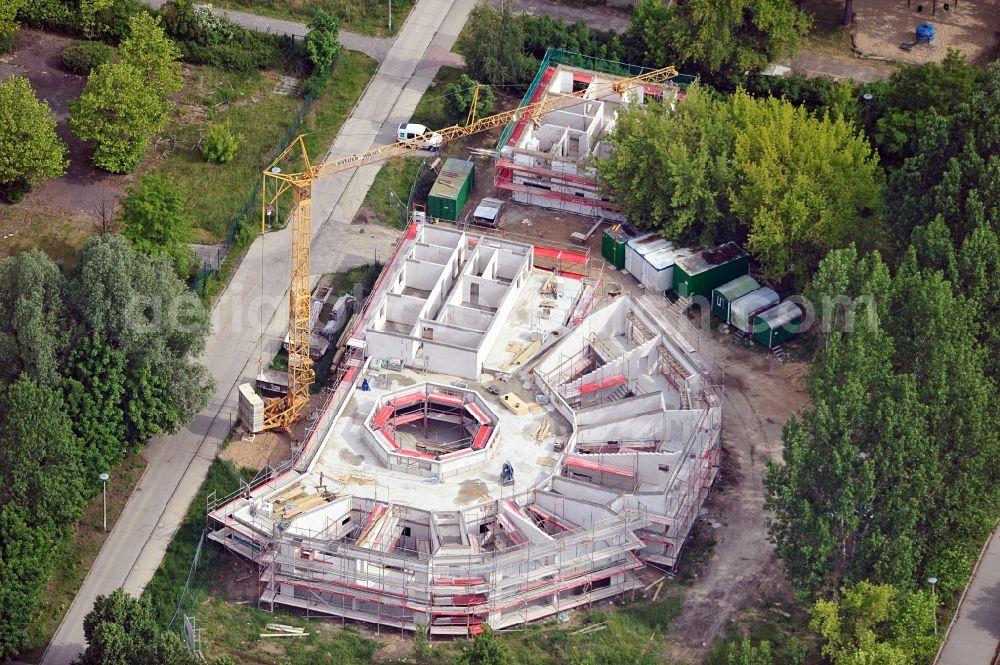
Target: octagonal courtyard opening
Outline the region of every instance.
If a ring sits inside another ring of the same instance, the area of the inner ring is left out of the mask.
[[[376,403],[366,421],[366,427],[372,447],[383,463],[392,468],[400,468],[421,475],[449,476],[485,461],[490,452],[490,445],[497,433],[500,419],[475,391],[457,387],[428,383],[424,383],[405,390],[387,394]]]

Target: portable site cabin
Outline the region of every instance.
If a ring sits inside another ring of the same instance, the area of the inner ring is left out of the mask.
[[[655,233],[647,233],[628,240],[625,249],[625,262],[624,266],[627,272],[641,283],[643,278],[643,257],[652,252],[667,247],[670,243]]]
[[[759,283],[749,275],[743,275],[713,290],[712,295],[711,312],[725,323],[729,323],[730,311],[730,306],[733,301],[759,288]]]
[[[652,292],[662,293],[673,288],[673,276],[675,264],[678,259],[691,254],[691,250],[684,248],[676,248],[669,243],[664,247],[649,253],[642,257],[642,275],[641,282],[646,290]]]
[[[443,167],[428,195],[427,212],[433,218],[454,222],[458,220],[460,214],[474,185],[474,166],[472,162],[449,157]]]
[[[621,225],[618,225],[604,230],[602,238],[602,255],[615,269],[621,269],[625,267],[625,263],[626,243],[632,238],[632,234]]]
[[[735,300],[730,303],[730,312],[729,323],[744,333],[752,332],[751,327],[755,315],[778,304],[780,298],[775,291],[767,287],[761,287]]]
[[[753,338],[768,349],[772,349],[799,334],[802,321],[802,310],[795,304],[789,301],[784,301],[776,306],[757,314],[754,318]]]
[[[719,286],[749,272],[749,257],[738,245],[730,242],[711,249],[701,251],[680,259],[676,262],[673,278],[673,289],[682,299],[697,296],[710,297],[712,290]]]

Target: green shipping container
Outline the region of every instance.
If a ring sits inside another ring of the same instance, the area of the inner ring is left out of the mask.
[[[625,267],[625,255],[626,243],[632,236],[621,228],[616,229],[610,228],[604,231],[602,239],[602,256],[612,265],[617,269],[621,269]]]
[[[800,331],[802,319],[802,311],[798,306],[789,301],[784,301],[772,308],[760,313],[754,318],[753,333],[753,338],[768,349],[772,349],[797,335]]]
[[[725,323],[729,323],[730,305],[733,301],[759,288],[758,282],[749,275],[743,275],[713,290],[711,308],[712,314],[720,319]]]
[[[674,291],[682,298],[690,298],[695,296],[710,297],[712,290],[740,276],[749,273],[749,257],[736,243],[727,243],[715,248],[703,251],[678,259],[674,267],[673,282]]]
[[[474,186],[474,166],[473,162],[452,158],[448,158],[429,193],[427,208],[428,215],[432,218],[454,222],[458,221],[460,215]]]

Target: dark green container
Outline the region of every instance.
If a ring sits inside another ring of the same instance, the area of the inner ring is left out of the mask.
[[[612,265],[617,269],[623,269],[625,265],[625,255],[626,243],[632,236],[619,227],[616,231],[613,227],[604,231],[602,239],[602,256]]]
[[[474,186],[474,163],[454,158],[448,158],[428,195],[427,214],[432,218],[454,222],[458,221],[460,215]]]
[[[685,298],[697,296],[709,298],[713,289],[749,272],[749,257],[736,243],[727,243],[714,248],[703,251],[678,259],[674,267],[673,279],[674,289],[678,296]]]
[[[797,335],[800,331],[802,319],[802,310],[796,305],[789,301],[784,301],[772,308],[760,313],[754,317],[753,331],[752,335],[755,340],[769,349],[772,349]]]
[[[712,293],[711,312],[725,323],[729,323],[730,305],[733,301],[759,288],[758,282],[749,275],[743,275],[714,289]]]

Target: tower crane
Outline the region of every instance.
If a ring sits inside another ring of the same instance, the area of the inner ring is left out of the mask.
[[[312,185],[327,176],[411,153],[431,145],[435,146],[524,119],[536,119],[548,112],[570,107],[585,99],[597,100],[614,95],[625,96],[632,88],[646,84],[666,84],[679,74],[673,67],[666,67],[634,76],[592,85],[579,91],[556,96],[546,96],[541,100],[473,121],[475,101],[466,125],[457,125],[348,156],[333,158],[315,165],[307,152],[303,135],[297,136],[279,156],[263,171],[262,192],[261,233],[265,233],[267,212],[280,196],[291,190],[292,199],[291,223],[291,284],[289,294],[288,390],[286,396],[271,400],[265,407],[264,430],[286,429],[300,417],[301,411],[309,399],[309,389],[316,376],[310,353],[311,331],[310,272],[311,226],[310,221]],[[275,166],[289,158],[297,158],[296,168],[285,172]],[[268,197],[268,181],[275,181],[274,193]]]

